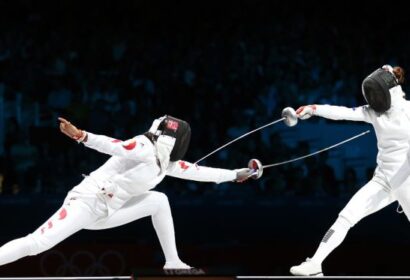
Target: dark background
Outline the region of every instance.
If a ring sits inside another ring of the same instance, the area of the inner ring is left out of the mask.
[[[191,124],[193,136],[186,159],[193,162],[219,146],[248,131],[279,118],[283,108],[316,103],[355,107],[364,103],[360,90],[361,81],[368,74],[384,64],[399,65],[406,70],[409,64],[409,13],[400,2],[304,1],[65,1],[45,2],[16,0],[0,2],[0,239],[3,243],[31,232],[59,207],[67,191],[81,181],[81,174],[91,172],[109,158],[73,142],[58,131],[57,116],[64,116],[80,127],[92,132],[124,139],[146,132],[154,118],[167,114],[187,120]],[[225,183],[221,184],[199,183],[167,178],[155,189],[168,194],[173,212],[180,256],[186,263],[206,270],[247,275],[287,275],[290,267],[312,256],[323,235],[352,195],[370,178],[375,167],[376,145],[373,132],[369,135],[328,152],[294,163],[266,170],[262,179],[241,184]],[[82,231],[64,241],[48,252],[0,268],[0,276],[105,275],[128,275],[134,270],[157,269],[163,266],[163,257],[150,220],[146,218],[120,228],[96,232]],[[396,203],[360,222],[351,230],[345,241],[322,265],[326,275],[409,275],[409,225],[405,215],[396,213]],[[291,128],[279,124],[247,137],[203,161],[203,165],[227,168],[244,168],[250,158],[257,158],[267,164],[294,158],[343,140],[371,127],[367,125],[312,118]]]

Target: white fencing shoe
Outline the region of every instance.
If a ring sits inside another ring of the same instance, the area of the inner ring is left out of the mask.
[[[169,269],[174,270],[191,269],[192,269],[192,267],[186,264],[181,261],[179,262],[166,262],[163,268],[164,270]]]
[[[296,276],[323,276],[321,265],[314,262],[309,258],[307,258],[306,261],[297,266],[294,266],[290,268],[290,273]]]

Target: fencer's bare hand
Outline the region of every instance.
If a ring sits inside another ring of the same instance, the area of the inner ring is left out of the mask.
[[[84,131],[79,129],[67,120],[61,117],[57,118],[60,122],[60,126],[59,124],[60,130],[60,131],[69,137],[75,140],[80,142],[84,140],[85,136],[85,132]]]
[[[307,119],[314,115],[314,114],[316,110],[316,105],[305,105],[307,106],[302,106],[297,109],[296,112],[297,115],[299,119]]]

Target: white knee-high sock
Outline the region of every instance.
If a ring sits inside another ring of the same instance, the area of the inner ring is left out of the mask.
[[[163,195],[163,198],[160,204],[156,213],[152,215],[152,219],[153,225],[159,239],[167,263],[177,263],[181,262],[178,255],[176,246],[175,235],[173,220],[169,203],[167,197]]]
[[[324,260],[334,249],[340,245],[345,238],[349,230],[352,226],[350,222],[349,222],[344,218],[339,216],[333,225],[332,225],[323,238],[316,252],[311,260],[319,264],[321,264]]]
[[[31,254],[31,248],[30,239],[27,237],[22,237],[24,238],[19,238],[11,241],[7,243],[0,248],[0,266],[9,263],[13,262],[23,257],[27,256]]]

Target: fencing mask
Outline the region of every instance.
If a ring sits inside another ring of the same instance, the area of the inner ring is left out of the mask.
[[[383,113],[390,109],[391,103],[390,89],[398,85],[398,81],[393,73],[393,69],[390,65],[386,65],[376,70],[364,79],[362,83],[362,92],[364,97],[366,101],[372,109],[378,113]]]
[[[158,156],[162,167],[166,167],[170,161],[172,162],[177,161],[183,158],[188,148],[190,141],[191,134],[191,130],[190,126],[187,122],[177,118],[167,115],[162,117],[155,120],[154,121],[146,136],[150,138],[154,143],[157,148]]]

